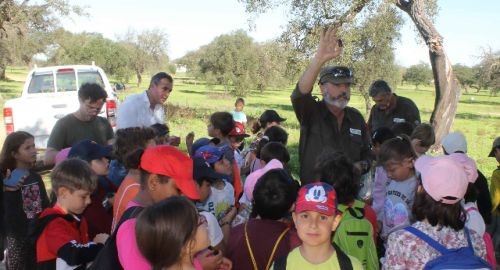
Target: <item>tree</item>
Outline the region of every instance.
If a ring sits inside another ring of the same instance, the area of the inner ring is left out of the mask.
[[[43,0],[39,1],[35,4],[30,4],[28,0],[23,1],[9,0],[1,0],[0,6],[0,79],[5,79],[5,65],[21,60],[25,63],[31,61],[31,56],[36,53],[44,50],[48,39],[44,38],[59,24],[58,16],[81,15],[85,14],[84,10],[78,6],[70,5],[68,1],[62,0]],[[37,37],[32,34],[38,33]]]
[[[145,30],[138,32],[132,29],[130,29],[124,36],[120,38],[123,48],[123,52],[129,56],[129,68],[134,71],[137,78],[137,85],[139,86],[142,81],[142,74],[147,70],[159,68],[168,67],[168,62],[169,60],[167,52],[168,41],[167,34],[163,31],[159,29]]]
[[[257,84],[256,87],[261,93],[268,87],[278,87],[289,84],[288,78],[286,77],[287,69],[286,70],[287,53],[286,49],[279,43],[275,41],[271,41],[260,44],[256,44],[256,55],[258,64],[257,67],[255,80]]]
[[[377,11],[376,5],[392,3],[411,18],[420,35],[429,49],[430,61],[433,73],[435,90],[436,94],[434,108],[430,121],[435,130],[436,138],[438,142],[448,133],[455,115],[460,93],[458,82],[454,76],[452,67],[443,46],[443,38],[436,29],[432,21],[437,9],[435,0],[400,0],[386,1],[364,0],[342,0],[338,1],[310,0],[287,1],[279,0],[238,0],[245,3],[247,12],[256,13],[263,13],[278,5],[288,5],[290,18],[287,29],[292,29],[289,39],[299,49],[304,49],[310,53],[313,45],[311,36],[318,36],[318,29],[327,25],[341,26],[353,23],[356,16],[361,13],[360,17],[367,18],[374,15]]]
[[[351,15],[360,11],[368,1],[358,1],[351,6],[347,5],[347,1],[340,3],[330,3],[311,0],[309,1],[295,1],[290,4],[292,19],[288,25],[286,31],[280,36],[280,41],[289,51],[287,61],[288,78],[298,78],[306,67],[312,54],[315,50],[319,39],[319,31],[326,25],[333,23],[339,25],[345,23],[340,34],[344,43],[343,55],[332,64],[350,66],[354,71],[356,83],[355,87],[365,99],[365,109],[368,113],[371,108],[371,99],[368,93],[368,87],[375,79],[385,79],[395,86],[401,79],[401,72],[394,62],[393,45],[399,38],[398,30],[403,21],[395,8],[386,4],[370,7],[372,15],[359,18]],[[247,1],[247,11],[254,12],[263,11],[274,5],[273,1]]]
[[[478,88],[478,83],[476,75],[477,73],[477,69],[472,67],[467,66],[465,65],[457,64],[452,66],[457,79],[461,87],[467,93],[469,88]]]
[[[416,65],[413,65],[408,68],[403,76],[403,80],[408,83],[414,84],[415,85],[415,89],[418,89],[419,84],[420,85],[426,85],[430,83],[432,79],[432,72],[428,64],[422,62]]]
[[[343,57],[350,60],[345,65],[353,67],[355,75],[356,82],[355,86],[365,100],[365,110],[368,116],[371,109],[371,99],[368,91],[369,87],[374,80],[380,79],[384,79],[391,85],[396,86],[401,79],[401,75],[394,61],[395,58],[393,48],[393,44],[399,37],[398,29],[402,22],[402,18],[397,14],[396,9],[390,6],[384,5],[379,7],[379,11],[372,17],[367,19],[360,25],[354,27],[353,31],[349,31],[345,36],[347,50],[353,54],[349,57]]]
[[[234,92],[237,96],[242,96],[246,94],[253,84],[254,73],[257,67],[257,60],[253,55],[255,51],[253,41],[243,30],[239,30],[230,34],[222,35],[215,38],[211,43],[206,46],[204,57],[199,62],[201,74],[204,74],[207,81],[224,85],[226,90]]]
[[[500,51],[494,52],[490,49],[482,53],[480,64],[478,66],[478,71],[477,76],[481,88],[490,88],[490,96],[496,96],[498,91],[500,91]]]
[[[72,64],[89,64],[94,62],[106,71],[107,74],[115,76],[119,80],[127,82],[132,72],[127,67],[129,60],[129,56],[123,53],[123,48],[120,43],[105,38],[99,33],[85,33],[74,34],[63,29],[59,29],[53,33],[55,37],[51,45],[52,49],[47,52],[49,62],[55,65]]]

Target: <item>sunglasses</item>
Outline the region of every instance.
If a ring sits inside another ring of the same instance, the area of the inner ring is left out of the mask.
[[[349,78],[350,78],[354,75],[353,74],[352,70],[346,67],[336,67],[330,69],[321,76],[320,80],[324,78],[326,76],[332,76],[336,78],[344,77]]]

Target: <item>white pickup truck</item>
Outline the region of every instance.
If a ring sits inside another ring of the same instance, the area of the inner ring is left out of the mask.
[[[79,108],[78,93],[79,86],[85,83],[98,83],[106,90],[108,97],[105,105],[99,115],[105,117],[109,120],[112,127],[115,127],[115,115],[118,104],[118,100],[115,92],[110,84],[106,75],[102,69],[93,64],[89,65],[56,66],[36,68],[30,71],[25,82],[21,97],[5,101],[3,112],[6,133],[9,134],[15,131],[26,131],[35,136],[35,144],[38,149],[46,149],[48,138],[55,123],[59,119],[70,113],[74,112]]]

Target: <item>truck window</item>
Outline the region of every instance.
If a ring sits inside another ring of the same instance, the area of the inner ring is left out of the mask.
[[[34,73],[31,79],[30,84],[28,88],[28,93],[51,93],[55,91],[54,86],[54,82],[52,73],[37,73],[39,74]]]
[[[66,70],[58,71],[56,74],[57,91],[60,92],[66,92],[75,91],[77,90],[76,85],[76,77],[73,69],[70,69]]]
[[[78,73],[78,77],[80,85],[84,84],[85,83],[96,83],[105,88],[105,86],[102,78],[100,74],[96,71],[85,71],[79,70]]]

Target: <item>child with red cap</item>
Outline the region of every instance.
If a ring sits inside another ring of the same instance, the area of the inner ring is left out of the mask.
[[[116,245],[119,262],[124,269],[151,269],[151,265],[148,262],[141,254],[137,246],[135,231],[136,217],[143,208],[154,204],[164,199],[182,194],[192,200],[199,200],[199,192],[196,183],[193,179],[193,162],[189,157],[175,147],[163,145],[149,148],[145,150],[141,157],[140,163],[141,177],[141,190],[132,201],[129,202],[127,211],[123,215],[116,229]],[[212,256],[211,259],[216,263],[222,263],[222,254],[217,256]],[[195,260],[195,266],[200,263]],[[167,246],[165,252],[169,252]]]
[[[242,146],[245,138],[250,137],[250,135],[245,133],[245,129],[243,124],[239,122],[235,122],[234,127],[228,135],[228,140],[229,138],[231,148],[234,150],[234,158],[238,167],[238,170],[240,170],[244,164],[245,161],[243,155],[242,157],[240,149]]]
[[[299,191],[296,203],[295,210],[292,215],[299,238],[302,240],[302,245],[291,251],[287,256],[276,260],[273,265],[272,269],[276,270],[283,269],[293,270],[312,269],[324,270],[331,269],[363,269],[361,263],[355,258],[347,255],[331,241],[332,234],[336,229],[342,216],[337,215],[336,192],[331,185],[320,182],[315,182],[303,186]]]

